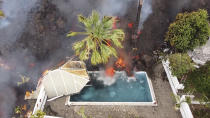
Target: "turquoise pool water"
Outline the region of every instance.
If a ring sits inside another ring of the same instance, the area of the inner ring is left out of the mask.
[[[136,80],[130,80],[129,82],[127,76],[123,75],[122,73],[118,73],[116,77],[116,79],[115,83],[109,86],[103,85],[103,81],[99,81],[95,78],[99,75],[94,74],[90,74],[91,82],[89,83],[93,86],[88,86],[83,89],[79,94],[74,94],[76,95],[71,96],[70,101],[75,102],[152,102],[152,99],[148,83],[146,73],[135,73],[135,76]]]

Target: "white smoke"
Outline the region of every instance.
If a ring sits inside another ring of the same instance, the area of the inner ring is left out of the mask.
[[[133,1],[131,0],[102,0],[102,2],[100,4],[97,9],[98,9],[104,17],[104,15],[113,16],[121,16],[125,15],[125,12],[126,14],[128,8],[129,2]]]
[[[27,18],[28,13],[35,4],[37,0],[3,0],[2,5],[1,3],[1,8],[5,15],[5,18],[0,19],[0,38],[1,44],[0,46],[6,44],[14,42],[20,35],[20,34],[25,26],[25,25]]]
[[[34,7],[37,0],[3,0],[0,5],[1,10],[3,11],[5,16],[4,18],[0,18],[0,49],[5,47],[5,45],[9,45],[8,47],[10,48],[14,46],[14,42],[19,38],[25,26],[28,16],[28,14],[33,7]],[[9,64],[14,67],[11,71],[7,70],[6,70],[2,67],[0,67],[0,117],[3,118],[11,118],[11,114],[14,109],[14,107],[16,99],[14,88],[16,82],[19,81],[19,77],[13,78],[15,77],[11,77],[15,74],[18,75],[17,73],[27,72],[27,67],[28,67],[24,59],[27,55],[23,50],[18,51],[17,49],[15,52],[4,55],[4,52],[2,55],[0,54],[0,59],[6,60],[7,64]],[[1,52],[2,54],[2,49]]]
[[[147,19],[153,11],[152,10],[152,0],[143,0],[143,4],[141,9],[140,20],[138,28],[140,30],[144,29],[143,28],[143,24]]]

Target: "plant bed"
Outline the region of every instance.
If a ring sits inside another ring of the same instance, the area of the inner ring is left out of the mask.
[[[210,118],[210,108],[208,107],[203,106],[205,105],[190,105],[191,110],[193,114],[194,118]]]

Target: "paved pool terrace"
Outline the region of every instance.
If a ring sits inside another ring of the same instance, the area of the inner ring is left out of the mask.
[[[108,117],[115,118],[181,118],[181,116],[180,112],[174,109],[175,101],[173,100],[172,91],[168,82],[168,81],[161,79],[164,78],[161,73],[164,72],[163,68],[161,64],[159,64],[153,69],[154,71],[154,75],[148,75],[151,79],[151,83],[152,83],[155,95],[157,102],[158,106],[146,106],[126,105],[74,105],[70,106],[66,105],[65,104],[67,98],[65,97],[59,98],[50,102],[46,103],[45,107],[50,106],[52,110],[57,112],[57,116],[60,116],[66,118],[81,118],[81,117],[77,112],[82,108],[84,108],[86,116],[91,116],[94,118],[110,118]]]

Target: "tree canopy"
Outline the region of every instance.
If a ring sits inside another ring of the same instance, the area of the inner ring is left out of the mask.
[[[117,53],[116,48],[121,48],[123,47],[121,43],[121,41],[123,41],[125,37],[123,30],[119,29],[113,29],[112,27],[114,22],[115,24],[116,20],[114,17],[103,16],[105,17],[101,18],[100,18],[99,14],[95,11],[93,11],[91,16],[87,17],[85,17],[82,15],[78,15],[78,21],[82,24],[84,28],[84,32],[74,32],[72,31],[66,36],[71,37],[77,35],[84,35],[86,36],[83,40],[76,42],[73,44],[73,48],[75,51],[76,55],[78,55],[81,61],[82,60],[87,60],[91,57],[91,62],[94,66],[95,65],[103,63],[107,63],[110,57],[113,56],[117,57]]]
[[[168,31],[166,35],[166,41],[169,41],[172,47],[173,47],[178,51],[182,52],[186,52],[187,50],[191,50],[195,48],[196,46],[200,46],[204,45],[207,41],[210,34],[210,30],[208,18],[208,12],[205,10],[200,9],[200,10],[189,13],[187,12],[183,13],[179,13],[176,17],[176,21],[169,25]]]
[[[169,56],[170,65],[169,65],[172,71],[172,75],[176,76],[180,79],[181,78],[189,72],[195,69],[194,64],[190,57],[189,58],[188,54],[184,53],[185,54],[178,53],[176,53]]]

